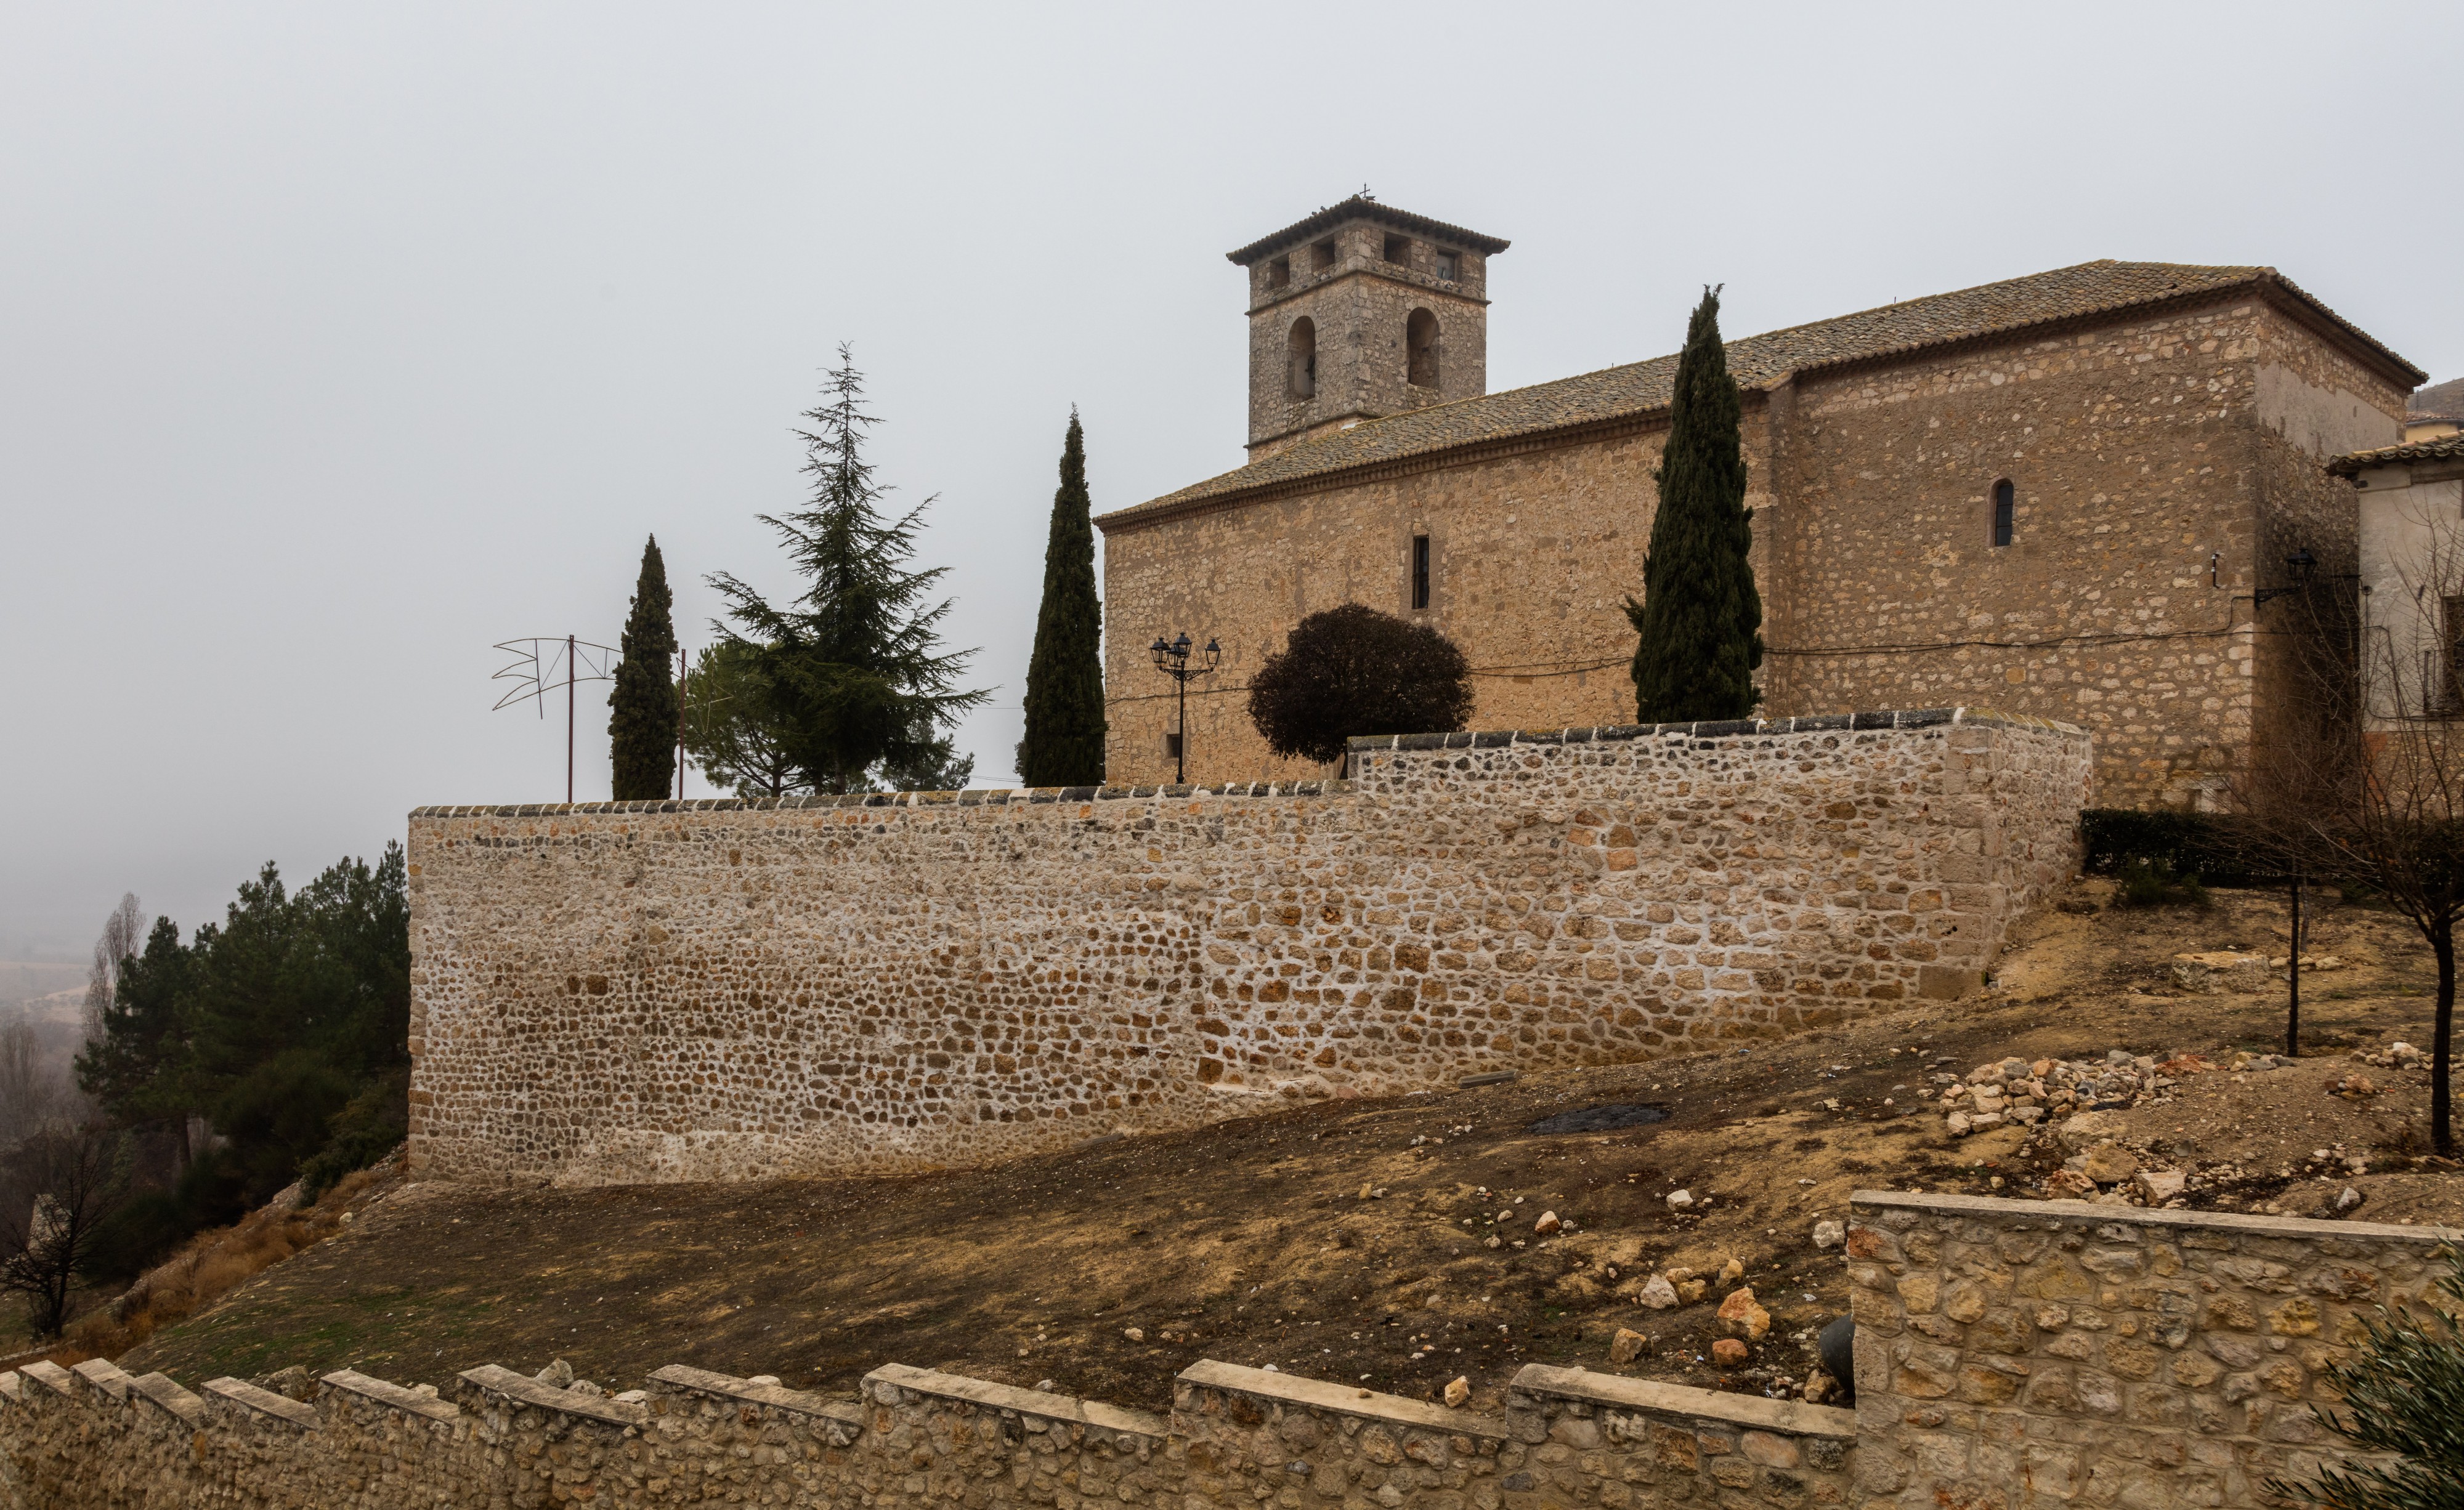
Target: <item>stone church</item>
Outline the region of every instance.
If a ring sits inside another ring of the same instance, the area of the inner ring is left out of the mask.
[[[2283,651],[2253,590],[2280,582],[2294,551],[2344,564],[2356,551],[2356,494],[2324,463],[2402,438],[2407,397],[2427,375],[2270,267],[2094,261],[1729,341],[1727,361],[1741,388],[1756,575],[1765,610],[1764,716],[1969,705],[2077,722],[2094,734],[2100,803],[2213,803],[2236,767],[2285,715]],[[1486,270],[1507,241],[1354,197],[1227,254],[1249,277],[1248,463],[1239,469],[1104,516],[1110,780],[1171,781],[1179,739],[1172,684],[1150,665],[1149,643],[1182,632],[1221,645],[1221,668],[1190,688],[1186,733],[1190,780],[1317,776],[1270,755],[1246,715],[1247,678],[1303,615],[1353,600],[1434,625],[1460,645],[1475,670],[1475,728],[1547,728],[1631,722],[1633,631],[1619,604],[1641,584],[1675,355],[1492,395],[1485,385]]]

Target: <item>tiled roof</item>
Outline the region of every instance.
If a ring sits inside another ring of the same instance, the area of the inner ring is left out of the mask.
[[[1455,242],[1490,255],[1508,250],[1508,241],[1385,206],[1357,194],[1244,247],[1226,253],[1227,259],[1244,268],[1287,247],[1296,246],[1350,220],[1364,219],[1435,239]]]
[[[2205,266],[2103,260],[1903,302],[1730,341],[1726,348],[1731,376],[1747,389],[1771,384],[1788,374],[2243,286],[2276,285],[2403,372],[2416,369],[2272,270],[2256,266]],[[1105,515],[1096,522],[1111,527],[1314,476],[1664,409],[1670,398],[1678,357],[1671,356],[1386,417],[1301,442],[1255,462],[1159,498]]]
[[[2327,464],[2327,471],[2335,475],[2350,477],[2368,468],[2444,460],[2464,460],[2464,433],[2422,442],[2368,449],[2339,456]]]
[[[2420,389],[2412,394],[2408,404],[2408,418],[2413,420],[2453,420],[2464,422],[2464,377]]]

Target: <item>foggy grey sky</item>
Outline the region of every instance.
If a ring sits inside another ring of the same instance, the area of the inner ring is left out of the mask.
[[[1731,337],[2098,257],[2271,264],[2442,380],[2464,371],[2464,203],[2450,188],[2464,12],[2438,7],[1372,7],[0,6],[0,958],[84,948],[123,888],[193,928],[267,858],[295,881],[400,836],[413,804],[561,799],[563,717],[493,711],[494,640],[536,633],[616,641],[645,533],[660,536],[689,644],[707,643],[714,569],[785,593],[781,557],[753,515],[799,501],[795,423],[841,339],[871,377],[881,472],[910,500],[937,492],[922,558],[950,567],[951,634],[999,693],[961,734],[983,785],[1007,781],[1057,453],[1069,405],[1082,408],[1099,513],[1237,466],[1244,428],[1243,277],[1221,253],[1355,190],[1515,242],[1490,268],[1492,390],[1672,351],[1701,283],[1723,280]],[[580,796],[607,796],[604,688],[583,689]]]

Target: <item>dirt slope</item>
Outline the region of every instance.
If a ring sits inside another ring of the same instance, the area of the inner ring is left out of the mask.
[[[1840,1258],[1814,1247],[1810,1230],[1865,1186],[2026,1194],[2059,1162],[2009,1128],[1954,1141],[1917,1090],[1986,1060],[2279,1048],[2283,994],[2185,996],[2168,985],[2168,957],[2183,949],[2281,948],[2282,899],[2270,894],[2218,892],[2213,909],[2045,914],[2023,928],[1988,996],[1874,1018],[1815,1039],[1756,1041],[1692,1058],[1399,1100],[1325,1104],[1183,1134],[1120,1140],[992,1169],[894,1179],[512,1192],[413,1185],[364,1213],[345,1234],[285,1263],[121,1361],[188,1378],[348,1365],[406,1382],[434,1381],[485,1361],[531,1370],[562,1356],[583,1375],[626,1387],[671,1361],[838,1391],[893,1360],[1163,1409],[1174,1372],[1204,1356],[1432,1397],[1460,1373],[1490,1409],[1517,1367],[1533,1359],[1608,1368],[1607,1344],[1620,1326],[1648,1334],[1653,1347],[1620,1372],[1779,1393],[1805,1373],[1812,1332],[1846,1304]],[[2425,1076],[2373,1068],[2386,1092],[2360,1104],[2327,1094],[2352,1061],[2322,1058],[2265,1075],[2203,1075],[2161,1103],[2117,1112],[2179,1164],[2220,1171],[2191,1203],[2308,1209],[2356,1184],[2369,1219],[2464,1219],[2464,1180],[2420,1153]],[[2328,905],[2310,947],[2353,962],[2312,980],[2304,1018],[2314,1052],[2427,1040],[2427,956],[2387,913]],[[1775,1323],[1748,1364],[1724,1369],[1708,1361],[1719,1282],[1696,1304],[1656,1311],[1639,1303],[1640,1281],[1674,1266],[1712,1274],[1733,1258]],[[1543,1118],[1605,1103],[1659,1105],[1668,1120],[1603,1133],[1538,1134]],[[2330,1144],[2365,1160],[2366,1175],[2338,1162],[2321,1192],[2307,1155]],[[1532,1229],[1545,1211],[1573,1228],[1544,1236]],[[1664,1196],[1682,1187],[1698,1202],[1673,1214]]]

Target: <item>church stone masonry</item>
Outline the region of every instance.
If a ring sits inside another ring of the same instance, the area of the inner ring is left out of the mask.
[[[2123,805],[2214,805],[2255,744],[2298,735],[2280,644],[2251,600],[2297,548],[2348,572],[2357,536],[2354,492],[2325,460],[2399,439],[2407,395],[2426,375],[2271,268],[2097,261],[1732,340],[1765,618],[1764,716],[1825,715],[1860,708],[1986,704],[2086,728],[2097,744],[2096,801]],[[1188,712],[1192,779],[1293,779],[1322,773],[1268,754],[1245,713],[1247,679],[1303,615],[1353,600],[1431,624],[1457,640],[1476,669],[1475,727],[1559,728],[1630,720],[1632,632],[1619,603],[1641,585],[1675,356],[1501,393],[1485,392],[1488,260],[1506,242],[1355,197],[1230,254],[1250,277],[1250,462],[1238,470],[1097,519],[1106,536],[1108,771],[1123,782],[1168,779],[1175,708],[1140,648],[1159,633],[1221,639],[1223,671],[1193,689]],[[1314,386],[1294,377],[1300,345],[1315,351]],[[1996,497],[2008,484],[2008,543],[1997,543]]]

